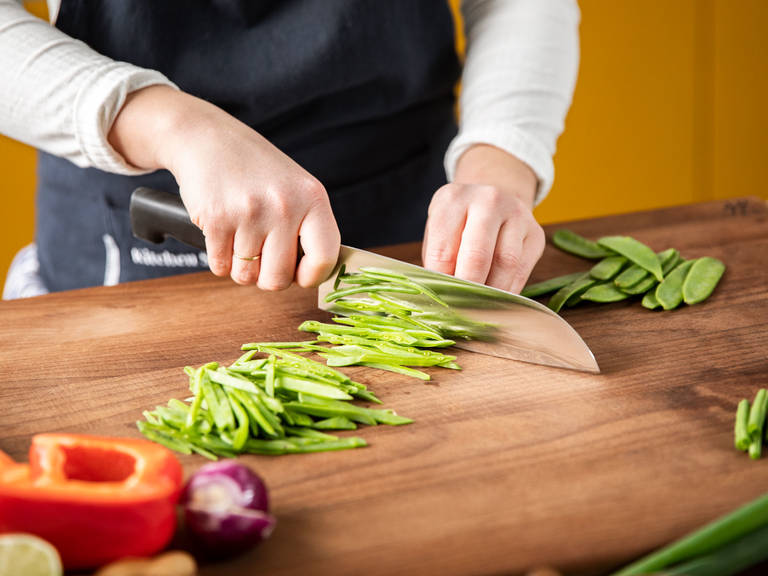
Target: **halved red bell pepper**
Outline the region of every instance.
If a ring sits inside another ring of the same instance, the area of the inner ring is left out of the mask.
[[[67,569],[92,568],[125,556],[147,556],[156,553],[168,544],[176,528],[176,506],[182,483],[182,469],[174,455],[165,448],[144,440],[68,434],[42,434],[33,437],[29,455],[29,465],[16,463],[0,451],[0,532],[28,532],[42,537],[57,548]]]

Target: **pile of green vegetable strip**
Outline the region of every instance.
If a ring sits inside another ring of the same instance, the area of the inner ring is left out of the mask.
[[[363,385],[352,380],[337,370],[295,353],[277,343],[272,346],[260,346],[257,350],[270,354],[265,358],[254,358],[257,352],[255,347],[227,368],[211,362],[197,369],[186,367],[193,396],[185,402],[174,399],[150,412],[144,412],[145,421],[136,422],[139,429],[147,438],[184,454],[196,453],[212,459],[246,453],[277,455],[347,449],[367,445],[360,437],[336,437],[325,430],[355,430],[358,423],[374,426],[379,424],[396,425],[409,424],[412,420],[397,415],[391,410],[365,408],[348,402],[354,398],[380,403],[378,399]]]
[[[354,400],[381,403],[364,385],[354,381],[334,368],[356,365],[385,370],[425,380],[431,376],[417,367],[442,367],[457,370],[456,357],[435,350],[455,344],[446,333],[468,337],[476,327],[454,315],[431,289],[402,275],[387,270],[370,268],[354,274],[338,273],[334,291],[327,297],[342,309],[353,312],[347,317],[333,317],[334,324],[307,320],[299,329],[318,334],[313,341],[248,343],[241,347],[246,353],[228,368],[211,362],[197,369],[186,367],[192,397],[185,402],[175,399],[144,413],[145,420],[137,422],[138,429],[149,439],[185,454],[197,453],[209,458],[230,457],[243,453],[276,454],[301,453],[354,448],[367,445],[362,438],[333,436],[327,430],[354,430],[359,425],[399,425],[413,422],[388,410],[366,408],[350,403]],[[419,298],[425,298],[443,309],[438,314],[419,305]],[[315,353],[326,360],[326,366],[308,357],[304,353]],[[393,294],[417,296],[407,301]],[[352,287],[338,287],[343,282]]]
[[[642,296],[642,305],[649,309],[662,308],[666,310],[676,309],[683,302],[689,305],[700,303],[709,297],[717,285],[725,270],[723,263],[715,258],[707,257],[690,260],[683,259],[677,250],[671,248],[658,253],[636,239],[626,236],[608,236],[593,242],[565,229],[554,232],[553,243],[562,250],[584,258],[600,260],[589,271],[561,276],[528,286],[520,294],[533,299],[554,292],[547,305],[557,313],[565,306],[570,307],[584,301],[605,303],[619,301]]]
[[[766,413],[768,406],[768,390],[760,389],[757,393],[751,407],[747,399],[742,399],[738,405],[734,429],[734,445],[737,450],[748,452],[751,459],[757,459],[761,457],[762,448],[766,433]]]

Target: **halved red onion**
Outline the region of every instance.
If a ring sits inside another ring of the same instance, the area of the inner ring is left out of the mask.
[[[223,557],[246,551],[271,535],[277,521],[270,515],[267,489],[262,479],[249,468],[235,460],[223,460],[204,465],[190,477],[182,493],[180,502],[184,508],[186,526],[206,556]]]

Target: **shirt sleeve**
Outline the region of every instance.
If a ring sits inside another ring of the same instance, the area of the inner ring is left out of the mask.
[[[14,0],[0,0],[0,133],[70,161],[81,167],[94,167],[105,171],[123,174],[140,174],[145,172],[129,165],[108,143],[107,138],[110,129],[128,94],[144,87],[160,84],[176,87],[161,73],[110,59],[97,53],[85,44],[66,35],[49,24],[28,13]]]
[[[575,0],[463,0],[461,6],[467,42],[466,58],[462,78],[462,89],[459,101],[459,131],[445,154],[445,167],[449,182],[453,180],[456,164],[461,155],[474,144],[490,144],[513,154],[531,167],[539,181],[536,204],[545,197],[552,185],[554,177],[553,157],[557,139],[563,130],[565,118],[571,102],[578,72],[580,11]]]

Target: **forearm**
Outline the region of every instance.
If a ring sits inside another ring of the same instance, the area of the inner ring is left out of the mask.
[[[563,130],[565,116],[570,105],[578,68],[578,33],[579,11],[574,0],[464,0],[462,4],[467,36],[467,54],[462,81],[462,93],[460,99],[460,131],[446,153],[446,171],[451,181],[459,176],[460,159],[470,147],[479,144],[489,144],[518,158],[532,169],[538,180],[537,203],[548,192],[554,177],[553,157],[557,138]]]
[[[67,159],[80,166],[92,166],[109,171],[127,174],[143,172],[123,159],[108,143],[107,135],[128,94],[147,86],[158,84],[172,85],[163,75],[155,71],[142,69],[123,62],[116,62],[97,53],[83,43],[69,37],[45,22],[29,14],[14,0],[0,0],[0,132],[13,138]]]

